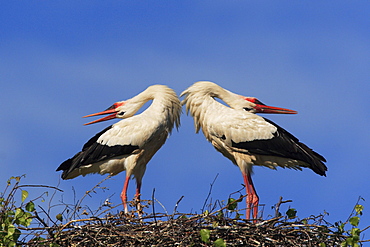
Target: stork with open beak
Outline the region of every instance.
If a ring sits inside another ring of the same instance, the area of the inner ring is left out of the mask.
[[[85,124],[86,125],[100,122],[117,118],[123,119],[100,132],[90,139],[76,155],[62,163],[57,169],[57,171],[62,170],[62,179],[71,179],[81,175],[85,176],[87,174],[94,173],[115,175],[126,170],[126,177],[121,195],[125,213],[128,213],[127,200],[127,189],[131,175],[136,179],[136,193],[135,197],[138,203],[138,210],[140,210],[140,194],[142,179],[146,169],[147,164],[153,156],[162,146],[175,125],[178,129],[180,123],[181,105],[176,93],[171,89],[163,85],[154,85],[149,87],[144,91],[136,96],[128,100],[115,103],[105,111],[85,116],[88,117],[109,114],[108,116],[99,119]],[[151,105],[140,114],[134,115],[148,100],[152,100]]]
[[[195,127],[197,133],[201,128],[207,140],[220,152],[240,168],[245,183],[247,196],[246,201],[247,206],[246,211],[246,218],[250,220],[251,212],[253,218],[257,220],[259,199],[252,181],[253,166],[265,166],[275,170],[278,167],[290,168],[299,170],[303,167],[309,168],[319,175],[325,176],[327,168],[323,162],[326,162],[325,158],[308,147],[287,131],[271,121],[255,114],[259,113],[295,114],[298,112],[291,110],[277,107],[267,106],[257,99],[253,97],[247,97],[233,93],[221,87],[214,83],[205,81],[200,81],[192,85],[180,95],[185,97],[182,103],[186,105],[187,112],[190,112],[194,119]],[[227,106],[214,99],[217,98],[225,102]]]

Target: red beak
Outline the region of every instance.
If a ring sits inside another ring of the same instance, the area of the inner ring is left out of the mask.
[[[293,110],[282,108],[269,106],[265,105],[259,105],[258,103],[255,107],[257,113],[267,113],[284,114],[297,114],[298,112]]]
[[[292,110],[278,107],[268,106],[262,103],[262,102],[255,98],[249,97],[245,97],[245,100],[247,100],[257,105],[253,108],[256,110],[256,113],[267,113],[284,114],[296,114],[299,112]]]
[[[83,118],[94,116],[104,115],[107,114],[112,114],[107,116],[90,122],[83,125],[88,125],[93,124],[99,122],[110,120],[116,118],[117,109],[118,107],[123,105],[125,103],[123,102],[118,102],[116,103],[115,103],[110,107],[104,111],[88,115],[84,116]]]

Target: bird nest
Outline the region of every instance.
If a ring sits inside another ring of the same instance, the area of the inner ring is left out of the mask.
[[[14,186],[9,193],[0,193],[0,246],[48,246],[52,247],[63,246],[203,246],[331,246],[340,246],[344,243],[354,246],[370,240],[359,240],[359,234],[370,228],[370,226],[362,230],[355,227],[350,231],[343,230],[346,223],[337,222],[333,225],[324,220],[324,215],[314,216],[299,220],[292,209],[287,210],[286,216],[282,216],[280,212],[280,205],[291,201],[280,200],[275,206],[275,217],[271,216],[264,220],[260,219],[255,221],[242,219],[242,215],[237,205],[246,196],[240,195],[239,199],[229,198],[227,203],[209,201],[212,186],[200,214],[192,213],[178,213],[177,208],[182,196],[177,202],[172,214],[168,213],[161,203],[154,198],[154,189],[151,201],[141,201],[140,212],[132,210],[129,214],[113,213],[113,210],[121,205],[113,206],[107,201],[95,211],[86,206],[81,206],[83,199],[97,188],[99,184],[85,194],[77,204],[60,204],[65,209],[55,217],[57,221],[51,215],[52,206],[46,210],[40,206],[36,207],[33,200],[16,208],[14,198],[15,192],[30,185],[19,185],[19,176]],[[355,209],[358,205],[361,210],[348,220],[353,226],[357,226],[359,219],[358,215],[362,215],[362,206],[357,203]],[[156,212],[154,202],[158,202],[164,209],[165,213]],[[22,202],[26,198],[28,193],[22,192]],[[133,201],[130,206],[137,208],[137,202]],[[59,190],[58,188],[45,186],[49,189]],[[7,188],[11,185],[9,179]],[[15,223],[18,229],[13,228]],[[142,209],[148,209],[146,213]],[[5,238],[9,239],[6,243]]]
[[[103,218],[90,218],[71,221],[65,224],[47,229],[49,237],[43,240],[35,239],[22,244],[26,246],[55,246],[49,244],[56,244],[60,246],[174,246],[339,246],[347,238],[338,232],[324,220],[322,216],[307,218],[303,220],[290,220],[282,216],[273,218],[255,223],[246,220],[225,217],[220,210],[217,214],[178,214],[171,215],[159,214],[136,217],[122,214],[108,215]]]

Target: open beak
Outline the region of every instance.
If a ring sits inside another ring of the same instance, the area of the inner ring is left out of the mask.
[[[116,118],[117,110],[118,107],[123,105],[125,103],[123,102],[117,102],[110,107],[104,111],[88,115],[84,116],[83,117],[83,118],[102,115],[108,114],[112,114],[105,117],[89,122],[84,124],[84,125],[88,125],[104,121],[110,120]]]

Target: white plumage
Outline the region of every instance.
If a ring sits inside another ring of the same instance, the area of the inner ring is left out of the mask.
[[[115,175],[126,170],[126,177],[121,196],[126,214],[128,212],[127,203],[127,189],[130,177],[134,176],[137,184],[135,200],[140,200],[140,191],[142,178],[145,172],[146,166],[152,157],[162,146],[171,132],[174,126],[179,127],[180,123],[181,105],[176,93],[171,89],[163,85],[154,85],[149,87],[145,91],[130,99],[125,101],[117,102],[105,111],[87,116],[93,116],[105,114],[112,114],[108,116],[89,123],[89,124],[116,118],[120,118],[124,119],[110,126],[99,133],[89,140],[84,146],[81,152],[77,153],[73,158],[67,160],[60,165],[57,170],[63,170],[62,179],[71,179],[80,175],[84,176],[91,173],[108,174]],[[152,99],[151,105],[144,111],[140,114],[134,115],[144,104]]]
[[[197,133],[201,128],[207,140],[221,153],[239,167],[242,173],[246,187],[247,193],[247,208],[246,217],[248,220],[252,209],[253,217],[257,219],[259,199],[257,195],[251,177],[253,165],[265,166],[274,169],[278,166],[296,169],[300,170],[302,166],[310,168],[319,175],[325,175],[326,167],[323,163],[324,157],[313,151],[288,132],[272,122],[254,113],[268,113],[295,114],[296,112],[288,109],[273,107],[265,105],[255,98],[242,96],[231,92],[221,87],[214,83],[205,81],[201,81],[194,84],[184,91],[181,95],[185,97],[182,103],[186,105],[187,112],[190,112],[194,119],[195,128]],[[225,104],[221,103],[221,99]]]

